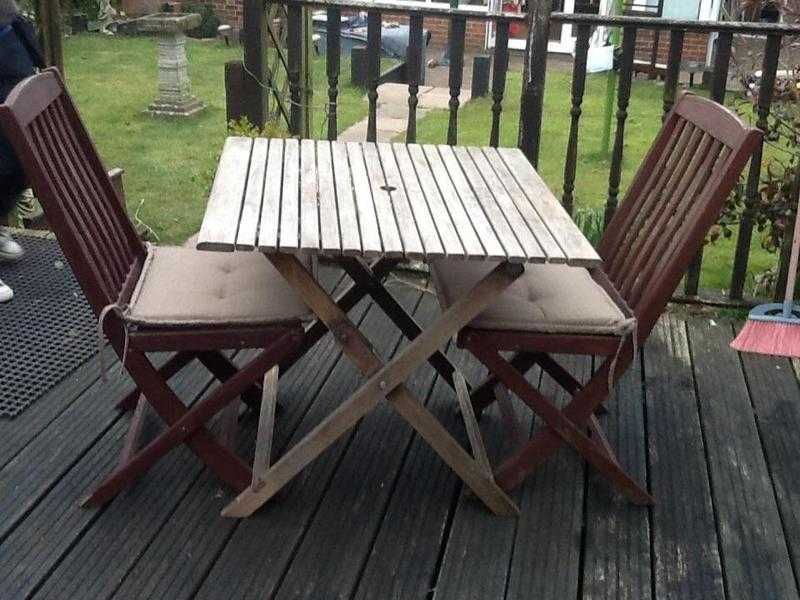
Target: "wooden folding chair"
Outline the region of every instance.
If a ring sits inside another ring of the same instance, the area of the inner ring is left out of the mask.
[[[650,504],[654,499],[622,470],[595,416],[608,396],[612,385],[625,372],[635,356],[634,345],[642,346],[722,208],[741,171],[760,140],[760,131],[746,126],[734,113],[711,101],[687,93],[677,102],[640,168],[623,203],[607,227],[598,249],[605,266],[591,270],[569,265],[528,265],[524,274],[458,336],[459,345],[471,351],[491,371],[488,379],[471,393],[472,403],[478,413],[496,399],[495,388],[503,386],[515,394],[542,419],[546,427],[501,463],[495,474],[500,486],[509,491],[564,444],[570,445],[634,503]],[[449,306],[494,266],[440,261],[432,265],[432,273],[442,305]],[[536,363],[573,397],[562,411],[527,381],[523,374]],[[583,386],[550,355],[554,353],[594,355],[604,358],[590,380]],[[514,352],[510,359],[500,352]]]
[[[141,242],[127,216],[119,189],[108,175],[57,70],[50,69],[19,84],[0,107],[0,123],[16,151],[68,261],[106,335],[138,389],[121,404],[126,409],[139,402],[120,465],[84,502],[92,506],[104,503],[146,471],[172,448],[184,443],[225,482],[240,492],[251,484],[252,470],[205,427],[211,418],[225,409],[225,422],[235,423],[238,410],[237,396],[258,392],[257,381],[281,361],[295,355],[305,336],[301,321],[309,312],[299,297],[289,288],[273,267],[258,254],[232,253],[226,254],[206,253],[184,248],[148,247]],[[185,406],[169,386],[167,380],[196,358],[224,383],[190,407]],[[134,440],[147,402],[166,423],[168,428],[139,451]],[[221,350],[259,347],[263,351],[239,371]],[[157,369],[146,353],[176,352],[164,365]]]

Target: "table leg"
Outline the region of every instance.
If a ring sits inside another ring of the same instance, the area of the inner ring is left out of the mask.
[[[384,286],[382,280],[362,259],[355,257],[342,257],[337,261],[356,284],[366,291],[405,336],[408,340],[414,340],[423,330],[413,318]],[[449,385],[455,389],[453,376],[456,369],[447,357],[438,350],[428,358],[428,362]]]
[[[369,379],[349,398],[274,464],[263,476],[260,489],[248,488],[223,510],[223,516],[242,517],[248,516],[269,499],[305,467],[374,408],[385,397],[491,510],[498,514],[509,515],[518,513],[518,508],[474,458],[470,456],[424,406],[408,391],[403,382],[456,332],[468,323],[524,271],[521,265],[504,264],[497,267],[464,296],[447,309],[439,318],[399,352],[394,359],[384,364],[372,349],[370,343],[297,259],[291,255],[272,254],[267,257],[330,331],[344,352]]]

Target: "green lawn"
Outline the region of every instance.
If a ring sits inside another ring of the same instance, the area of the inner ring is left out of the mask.
[[[187,48],[193,92],[209,106],[204,113],[188,120],[170,120],[149,117],[143,111],[156,95],[156,44],[152,38],[108,37],[97,35],[81,35],[66,39],[65,54],[68,85],[107,166],[122,166],[125,170],[125,184],[129,211],[154,229],[162,243],[181,243],[199,228],[218,157],[226,134],[224,78],[224,62],[241,58],[241,50],[215,41],[207,42],[189,41]],[[348,86],[349,61],[342,61],[342,85],[340,93],[339,125],[342,130],[366,116],[367,106],[363,91]],[[315,104],[322,104],[327,98],[323,58],[317,58],[314,66]],[[322,131],[323,113],[316,111],[314,131],[317,135]]]
[[[574,195],[576,208],[587,207],[602,211],[608,194],[609,157],[603,153],[602,141],[606,99],[606,74],[588,76],[582,109],[577,170]],[[565,157],[570,123],[571,87],[571,73],[551,70],[547,75],[540,157],[538,171],[558,198],[562,194]],[[634,175],[635,171],[657,133],[661,123],[663,85],[641,78],[634,81],[626,125],[620,200]],[[481,98],[466,103],[460,111],[458,144],[483,145],[488,143],[491,120],[491,99]],[[730,268],[736,239],[720,240],[706,249],[701,287],[716,290],[727,289],[730,279]],[[515,146],[517,142],[521,75],[509,72],[501,124],[501,146]],[[418,142],[443,143],[446,138],[448,111],[434,111],[418,122]],[[755,234],[753,241],[749,273],[758,273],[774,265],[776,258],[762,249]]]

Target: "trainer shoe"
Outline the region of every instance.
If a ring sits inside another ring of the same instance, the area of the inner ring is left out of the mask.
[[[14,294],[12,289],[1,280],[0,281],[0,303],[8,302],[13,298]]]
[[[19,260],[24,254],[24,249],[5,231],[0,228],[0,262],[9,262]]]

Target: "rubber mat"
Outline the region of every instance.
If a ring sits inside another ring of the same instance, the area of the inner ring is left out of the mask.
[[[16,416],[93,355],[96,351],[96,324],[93,314],[55,240],[22,235],[15,237],[27,253],[21,260],[14,263],[0,263],[0,278],[14,289],[15,297],[11,302],[0,304],[0,418],[10,419]]]

